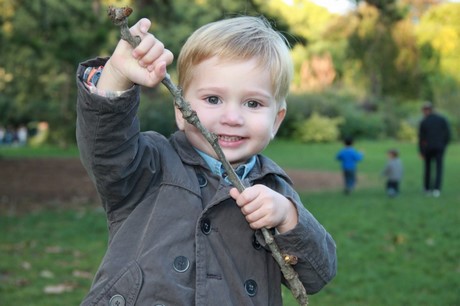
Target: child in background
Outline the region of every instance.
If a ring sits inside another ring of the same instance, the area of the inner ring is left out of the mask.
[[[386,152],[388,157],[384,170],[383,168],[382,174],[386,179],[386,191],[388,196],[393,197],[397,196],[400,191],[400,182],[402,178],[403,174],[403,168],[402,163],[399,157],[399,152],[395,149],[391,149]]]
[[[353,140],[350,136],[344,139],[344,147],[337,153],[336,158],[339,162],[340,161],[343,174],[344,182],[344,193],[349,194],[354,188],[356,184],[357,178],[357,165],[364,157],[363,153],[357,150],[353,146]]]
[[[144,18],[131,28],[131,33],[142,38],[141,43],[134,49],[122,39],[110,58],[96,58],[80,64],[77,74],[78,95],[77,106],[77,140],[82,162],[96,186],[106,213],[109,233],[108,248],[83,305],[282,305],[281,284],[287,284],[278,265],[269,251],[260,231],[261,227],[271,229],[282,253],[294,256],[299,260],[293,266],[308,294],[319,292],[336,274],[336,253],[333,238],[305,207],[285,172],[271,160],[260,153],[274,137],[286,114],[286,98],[292,75],[292,65],[286,41],[262,18],[242,16],[208,24],[197,30],[185,43],[178,58],[178,77],[184,96],[207,129],[216,135],[226,157],[247,188],[241,193],[229,183],[212,147],[195,127],[185,121],[180,111],[176,109],[177,132],[167,137],[153,131],[140,132],[138,113],[140,86],[155,87],[165,76],[167,67],[173,60],[172,53],[148,31],[152,22]]]

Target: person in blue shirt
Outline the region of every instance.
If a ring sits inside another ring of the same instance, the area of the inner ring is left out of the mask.
[[[357,165],[364,157],[363,153],[357,150],[353,146],[353,139],[349,137],[344,139],[344,147],[336,154],[336,158],[341,164],[344,180],[344,193],[348,194],[354,189],[356,182]]]

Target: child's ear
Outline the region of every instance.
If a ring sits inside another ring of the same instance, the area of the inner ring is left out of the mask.
[[[273,139],[275,136],[278,130],[286,115],[286,111],[287,111],[285,106],[281,106],[278,111],[276,115],[274,123],[272,129],[272,133],[271,138]]]
[[[185,119],[184,119],[182,114],[180,110],[176,107],[174,107],[175,112],[175,116],[176,124],[179,130],[184,130],[185,128]]]

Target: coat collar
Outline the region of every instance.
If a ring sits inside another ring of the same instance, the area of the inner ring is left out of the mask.
[[[183,162],[192,166],[200,166],[209,169],[209,167],[203,158],[199,154],[191,145],[187,139],[183,131],[177,131],[171,136],[170,141],[171,145],[173,146]],[[277,164],[267,157],[259,154],[256,157],[257,159],[256,163],[252,170],[248,175],[248,179],[252,181],[259,180],[268,175],[275,175],[280,176],[292,186],[292,182],[283,169],[280,168]]]

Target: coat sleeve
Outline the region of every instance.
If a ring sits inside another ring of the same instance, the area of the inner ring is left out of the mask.
[[[444,135],[444,145],[445,147],[450,143],[451,139],[451,132],[449,124],[450,123],[446,120],[448,119],[443,118],[444,120],[444,130],[445,128]]]
[[[107,98],[90,92],[86,85],[81,80],[81,76],[86,66],[95,67],[104,65],[105,59],[96,59],[80,64],[77,73],[77,86],[78,90],[77,103],[77,122],[76,137],[82,163],[95,185],[110,221],[115,221],[125,218],[145,194],[146,186],[151,185],[158,175],[158,168],[159,162],[157,153],[154,146],[148,145],[147,137],[141,134],[137,114],[139,102],[139,87],[135,86],[116,98]]]
[[[426,130],[425,124],[426,126],[426,120],[422,120],[419,126],[418,131],[418,149],[420,154],[424,154],[426,143],[426,134],[425,130]]]
[[[298,213],[299,221],[296,227],[290,231],[280,234],[275,235],[274,237],[282,253],[293,255],[298,258],[298,263],[293,266],[305,288],[308,294],[312,294],[318,292],[328,283],[333,279],[337,271],[337,265],[336,244],[332,237],[311,213],[305,208],[296,192],[287,184],[283,184],[285,190],[281,190],[296,206]]]

